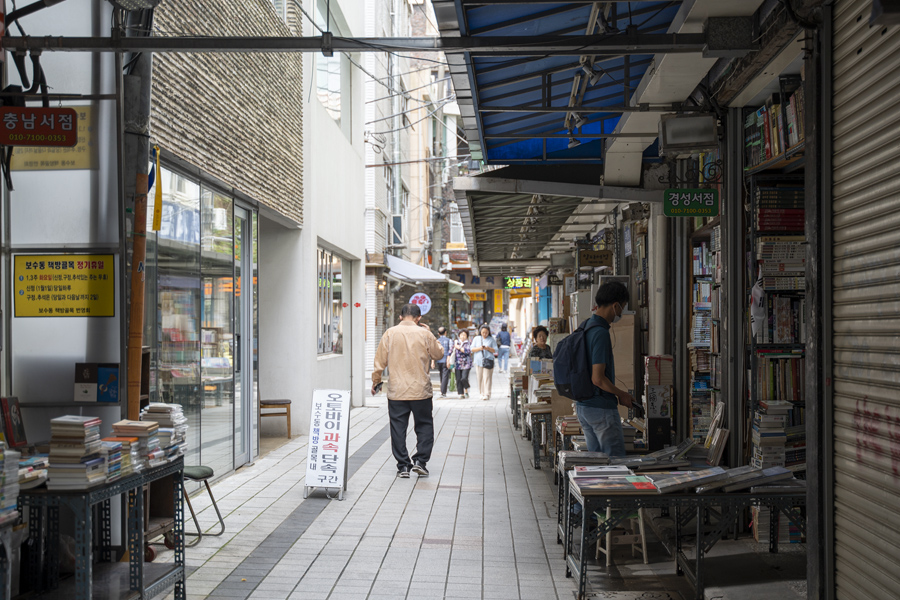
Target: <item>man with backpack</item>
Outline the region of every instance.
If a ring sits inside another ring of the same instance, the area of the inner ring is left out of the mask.
[[[596,294],[594,315],[558,345],[554,360],[554,377],[557,389],[565,396],[576,400],[576,412],[586,438],[588,451],[605,453],[611,456],[625,456],[623,432],[617,406],[620,403],[627,407],[638,406],[631,394],[615,386],[615,367],[609,326],[619,320],[629,300],[628,289],[620,282],[609,282],[600,286]]]

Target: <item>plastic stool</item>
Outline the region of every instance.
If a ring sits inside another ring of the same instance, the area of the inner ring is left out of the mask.
[[[631,532],[627,533],[623,532],[615,533],[611,531],[605,535],[605,546],[602,538],[598,539],[595,558],[599,559],[600,553],[604,553],[606,558],[606,567],[610,566],[613,546],[619,544],[631,546],[633,557],[636,550],[640,550],[644,564],[648,564],[643,516],[644,509],[642,508],[629,514],[624,519],[631,521]],[[600,512],[594,513],[600,524],[612,517],[612,510],[608,507],[605,518]],[[639,532],[635,535],[635,524]]]
[[[207,480],[213,477],[214,473],[212,468],[205,466],[185,466],[183,470],[184,478],[192,481],[203,482],[211,500],[219,520],[221,530],[217,533],[208,533],[204,534],[190,501],[189,496],[185,490],[184,497],[196,527],[198,533],[185,532],[186,536],[197,537],[197,540],[187,545],[192,546],[198,544],[204,535],[211,536],[221,536],[225,531],[225,524]]]

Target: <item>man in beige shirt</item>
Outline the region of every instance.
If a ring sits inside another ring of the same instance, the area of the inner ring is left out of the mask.
[[[372,378],[372,395],[376,394],[381,388],[383,371],[388,367],[390,371],[387,389],[392,448],[398,467],[398,477],[409,478],[411,469],[420,477],[428,477],[426,465],[431,455],[434,439],[432,407],[433,389],[430,376],[431,361],[441,359],[444,354],[443,348],[426,325],[420,323],[421,311],[417,305],[407,304],[401,310],[401,323],[387,330],[383,335],[376,353]],[[410,460],[406,444],[406,433],[411,412],[417,439],[416,452]]]

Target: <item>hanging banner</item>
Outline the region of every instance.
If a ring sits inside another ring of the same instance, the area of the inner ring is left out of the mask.
[[[718,190],[712,189],[666,189],[664,195],[664,215],[671,217],[713,217],[719,215],[719,203]]]
[[[346,469],[348,453],[349,422],[350,410],[350,390],[322,390],[316,389],[313,394],[310,417],[310,434],[305,482],[304,499],[311,488],[340,488],[340,500],[346,487]]]
[[[494,300],[494,313],[503,313],[503,290],[494,290],[493,296]]]
[[[67,254],[63,255],[15,255],[14,260],[14,317],[115,317],[115,276],[114,255]]]
[[[421,312],[421,316],[427,314],[430,310],[432,306],[432,301],[429,296],[423,293],[416,293],[410,298],[409,303],[419,306]]]

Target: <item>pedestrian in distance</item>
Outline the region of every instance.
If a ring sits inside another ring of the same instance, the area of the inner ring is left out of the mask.
[[[417,305],[407,304],[401,310],[401,322],[384,333],[379,344],[375,357],[372,378],[372,394],[376,395],[381,389],[384,369],[389,368],[390,374],[387,386],[388,409],[390,422],[392,453],[397,462],[398,478],[409,478],[411,469],[421,478],[429,475],[426,465],[430,458],[434,443],[433,410],[433,389],[430,376],[430,364],[444,356],[444,349],[426,325],[421,323],[421,310]],[[415,454],[410,458],[407,448],[406,435],[410,414],[412,414],[417,441]]]
[[[636,402],[629,392],[616,387],[615,367],[609,326],[620,319],[628,304],[629,296],[627,288],[621,282],[609,282],[600,286],[596,294],[594,314],[591,318],[594,322],[585,332],[591,367],[591,380],[595,387],[594,395],[586,400],[576,401],[576,413],[585,435],[588,452],[603,452],[611,456],[625,456],[624,437],[618,407],[618,403],[630,408]]]
[[[440,398],[446,398],[451,372],[448,364],[448,360],[452,345],[451,341],[446,334],[446,328],[442,326],[438,328],[438,336],[437,341],[442,347],[444,352],[443,357],[434,363],[439,372],[440,388]]]
[[[472,349],[479,386],[479,391],[482,401],[490,400],[493,371],[496,357],[499,353],[498,347],[496,341],[490,333],[490,328],[486,324],[481,326],[480,335],[475,337],[472,343]]]
[[[511,336],[508,330],[507,324],[501,324],[501,330],[498,334],[496,339],[499,349],[498,362],[499,372],[501,373],[508,372],[508,366],[511,342]]]
[[[468,338],[468,331],[464,330],[459,330],[458,338],[454,343],[454,350],[455,354],[457,389],[460,396],[464,398],[470,397],[468,391],[470,387],[469,378],[470,371],[473,365],[472,348],[471,343]]]
[[[529,354],[530,358],[549,359],[553,359],[553,353],[547,342],[549,335],[549,330],[543,326],[538,326],[533,329],[532,333],[533,345]]]

